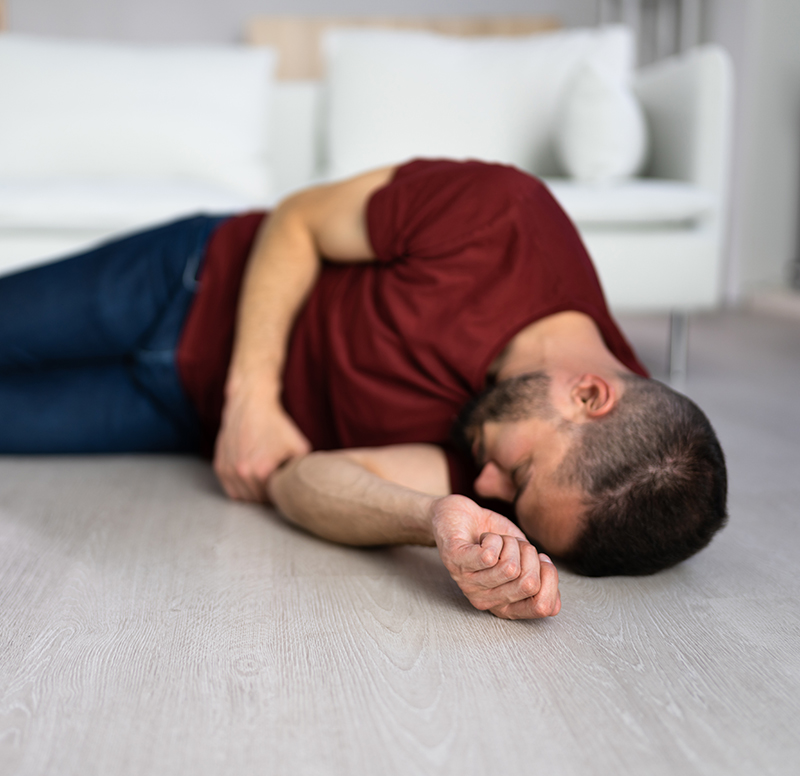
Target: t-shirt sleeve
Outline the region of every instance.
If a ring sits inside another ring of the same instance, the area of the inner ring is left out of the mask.
[[[498,222],[506,219],[514,202],[542,184],[537,180],[512,167],[480,162],[459,162],[448,160],[415,160],[399,167],[390,182],[372,195],[367,207],[367,220],[370,239],[378,260],[389,261],[410,256],[423,259],[451,254],[472,243],[479,242],[482,234],[490,230],[497,231]]]
[[[399,283],[414,287],[415,302],[408,309],[425,305],[438,309],[439,327],[447,330],[449,358],[475,391],[482,386],[488,364],[517,332],[536,320],[568,309],[585,313],[596,322],[611,351],[638,374],[647,374],[610,316],[595,269],[576,228],[541,180],[512,167],[475,161],[415,160],[399,167],[390,182],[372,195],[367,206],[367,225],[378,262],[391,263]],[[493,346],[471,356],[470,351],[489,340]],[[459,321],[448,329],[450,319]]]

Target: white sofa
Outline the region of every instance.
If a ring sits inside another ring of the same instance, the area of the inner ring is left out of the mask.
[[[706,46],[636,72],[633,86],[647,116],[650,139],[649,157],[643,175],[619,182],[592,184],[561,177],[544,176],[549,186],[579,228],[600,273],[611,306],[621,311],[692,309],[713,307],[720,301],[732,90],[730,59],[720,47]],[[289,82],[277,85],[275,107],[275,178],[279,191],[294,190],[317,178],[317,157],[324,105],[323,84],[312,82]]]
[[[330,87],[314,81],[273,82],[274,57],[267,50],[198,48],[142,49],[30,39],[0,35],[0,104],[16,106],[10,129],[0,120],[0,273],[77,251],[115,234],[196,210],[223,212],[270,205],[286,193],[325,177],[320,171],[320,145],[325,146],[331,129]],[[650,149],[642,176],[612,182],[596,183],[545,176],[553,192],[576,223],[596,263],[610,303],[615,310],[689,310],[712,307],[720,301],[732,89],[732,76],[728,57],[719,47],[705,46],[635,73],[632,85],[647,118]],[[167,107],[147,93],[118,99],[116,125],[93,106],[117,99],[114,82],[130,76],[153,83],[162,103],[179,103]],[[95,153],[115,132],[121,136],[106,153]],[[233,147],[227,153],[204,154],[203,148]],[[29,107],[26,95],[33,91],[40,97]],[[143,124],[138,134],[129,129],[135,120]],[[74,109],[75,100],[84,104],[83,112]],[[110,72],[104,82],[97,70]],[[53,84],[53,68],[61,75]],[[95,61],[111,63],[99,69]],[[13,73],[13,85],[3,83]]]

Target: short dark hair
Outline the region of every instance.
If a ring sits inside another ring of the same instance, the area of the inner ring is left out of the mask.
[[[627,374],[621,375],[625,389],[611,413],[576,428],[576,440],[559,469],[560,476],[584,489],[586,509],[583,532],[565,560],[579,573],[591,576],[650,574],[680,562],[706,546],[726,521],[727,477],[724,455],[708,418],[690,399],[657,381]]]

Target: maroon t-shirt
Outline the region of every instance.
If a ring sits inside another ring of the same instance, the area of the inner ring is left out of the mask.
[[[515,334],[530,323],[557,312],[575,309],[594,318],[611,353],[637,374],[647,374],[609,314],[594,269],[574,227],[542,182],[513,168],[476,162],[417,160],[399,168],[390,183],[373,194],[367,205],[368,233],[378,260],[372,263],[342,264],[325,263],[315,286],[298,317],[291,336],[283,378],[285,407],[316,450],[417,442],[447,444],[452,423],[463,405],[485,387],[486,370]],[[225,321],[210,318],[211,304],[202,298],[223,264],[238,280],[226,282],[227,293],[238,292],[244,259],[219,256],[217,250],[237,233],[247,232],[252,243],[252,225],[247,216],[240,226],[222,224],[211,241],[201,282],[201,292],[190,313],[179,350],[178,362],[187,392],[198,407],[210,436],[218,429],[225,374],[230,357],[236,297],[225,298]],[[457,492],[471,492],[470,471],[449,454],[452,487]],[[225,347],[210,332],[224,330]]]
[[[203,451],[210,456],[220,423],[224,397],[224,385],[233,346],[238,298],[246,263],[259,228],[266,215],[263,211],[228,218],[215,228],[207,245],[202,268],[199,277],[199,286],[189,311],[177,348],[176,363],[184,390],[198,413],[203,429]]]

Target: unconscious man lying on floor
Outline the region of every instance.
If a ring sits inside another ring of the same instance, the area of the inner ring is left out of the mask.
[[[553,555],[588,575],[651,573],[679,562],[705,546],[726,520],[726,472],[723,454],[707,418],[691,401],[649,377],[607,311],[596,273],[574,227],[541,182],[513,168],[474,162],[420,160],[296,194],[271,211],[227,217],[195,217],[115,241],[82,255],[0,279],[0,453],[196,452],[210,455],[224,490],[233,498],[275,504],[287,519],[329,540],[355,545],[436,544],[445,566],[474,606],[510,619],[556,615],[561,607]]]

